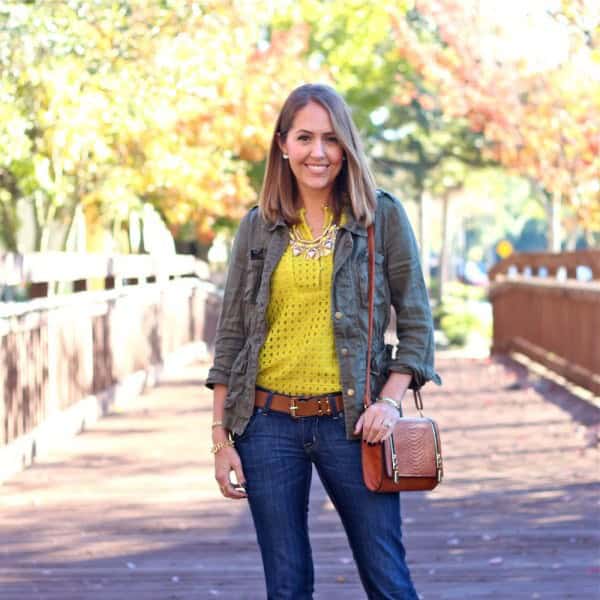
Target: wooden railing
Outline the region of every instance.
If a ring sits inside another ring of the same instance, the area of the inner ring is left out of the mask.
[[[53,287],[58,283],[71,283],[73,292],[85,291],[93,287],[92,282],[101,283],[102,289],[111,289],[133,284],[158,282],[163,283],[176,277],[198,275],[199,263],[192,255],[174,255],[163,257],[144,255],[110,255],[49,252],[47,253],[32,253],[23,255],[11,253],[0,255],[0,286],[16,286],[24,283],[28,284],[29,298],[44,297],[52,294]]]
[[[90,395],[98,395],[109,390],[129,375],[162,363],[173,352],[193,342],[213,343],[220,299],[212,283],[199,279],[197,261],[191,256],[175,256],[159,259],[145,256],[105,257],[83,255],[0,255],[0,287],[26,282],[32,286],[37,298],[23,302],[0,302],[0,449]],[[45,296],[55,282],[75,282],[76,293]],[[106,281],[103,290],[87,291],[89,281],[98,279]]]
[[[543,253],[527,253],[517,254],[498,263],[490,272],[490,296],[493,306],[494,327],[492,353],[520,352],[541,363],[575,383],[590,390],[595,394],[600,394],[600,249],[559,254]]]

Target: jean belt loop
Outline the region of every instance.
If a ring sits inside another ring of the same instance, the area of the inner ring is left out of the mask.
[[[333,395],[328,395],[327,397],[331,410],[331,415],[335,417],[337,417],[340,411],[337,410],[336,401],[336,397]]]
[[[264,413],[268,413],[271,407],[272,400],[274,393],[272,390],[269,390],[267,396],[263,410]]]

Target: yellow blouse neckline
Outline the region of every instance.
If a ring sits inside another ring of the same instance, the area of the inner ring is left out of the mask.
[[[314,239],[315,237],[312,232],[306,220],[306,211],[305,207],[299,208],[299,214],[301,221],[296,226],[299,230],[300,235],[305,239]],[[323,226],[323,231],[332,223],[333,219],[333,213],[326,204],[323,208],[325,215]]]

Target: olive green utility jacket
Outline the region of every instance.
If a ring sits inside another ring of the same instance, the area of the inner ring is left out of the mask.
[[[228,386],[223,423],[233,433],[241,435],[252,415],[260,349],[267,335],[266,313],[269,300],[271,276],[289,243],[289,229],[282,219],[272,224],[264,221],[255,206],[242,220],[234,242],[217,330],[214,353],[214,362],[205,384],[212,389],[216,383]],[[371,371],[372,393],[374,398],[386,381],[390,371],[412,374],[411,387],[418,389],[428,380],[442,384],[433,366],[434,349],[432,321],[428,297],[421,270],[416,242],[409,222],[401,203],[387,192],[377,189],[377,207],[375,221],[375,297]],[[339,362],[347,439],[357,439],[353,432],[354,425],[362,411],[366,371],[368,304],[368,260],[366,228],[355,220],[349,209],[345,209],[347,220],[339,229],[335,243],[332,294],[332,319],[336,351]],[[395,308],[398,340],[396,351],[383,340],[390,318],[390,304]]]

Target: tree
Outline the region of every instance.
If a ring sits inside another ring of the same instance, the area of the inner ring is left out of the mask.
[[[413,199],[419,208],[417,230],[424,272],[428,278],[429,246],[427,231],[427,204],[428,178],[449,159],[465,160],[474,165],[482,164],[478,147],[480,135],[472,132],[464,124],[451,119],[435,108],[427,97],[413,98],[404,84],[404,78],[417,73],[398,46],[394,34],[392,15],[403,20],[411,2],[397,2],[393,12],[386,3],[304,0],[295,4],[275,22],[282,28],[291,24],[305,22],[310,26],[309,59],[317,62],[328,70],[336,88],[343,94],[351,106],[354,118],[368,143],[374,167],[380,177],[401,187],[401,197]],[[399,178],[398,171],[404,171],[409,177]]]
[[[88,2],[72,0],[62,3],[16,4],[1,9],[0,55],[3,69],[2,94],[6,104],[18,107],[18,115],[25,123],[21,128],[29,142],[27,181],[15,159],[5,160],[0,183],[14,179],[16,184],[2,187],[3,208],[24,200],[32,207],[37,226],[36,249],[48,247],[49,225],[63,219],[70,226],[77,211],[84,213],[89,226],[121,231],[132,211],[140,211],[146,201],[156,206],[175,235],[194,237],[206,242],[214,235],[213,224],[220,219],[237,219],[256,196],[248,174],[255,163],[263,160],[280,99],[288,89],[311,76],[300,58],[306,47],[306,28],[298,27],[266,38],[264,26],[269,17],[268,2],[234,3],[228,0],[216,0],[206,7],[191,1],[128,0]],[[15,115],[5,123],[0,136],[17,136]]]
[[[500,17],[507,11],[498,11],[495,6],[473,0],[458,3],[451,0],[420,0],[407,20],[401,12],[394,16],[395,32],[399,48],[414,70],[403,78],[410,93],[403,101],[410,102],[427,94],[444,114],[455,119],[464,119],[474,132],[480,132],[485,140],[484,156],[538,182],[555,200],[563,198],[578,211],[582,219],[596,214],[599,201],[597,174],[600,170],[598,147],[600,114],[600,82],[597,44],[598,12],[590,3],[564,1],[561,11],[553,14],[533,7],[526,13],[521,5],[512,8],[523,17],[517,21],[514,14],[503,21]],[[539,45],[540,53],[530,43],[532,31],[545,32],[547,39]]]

